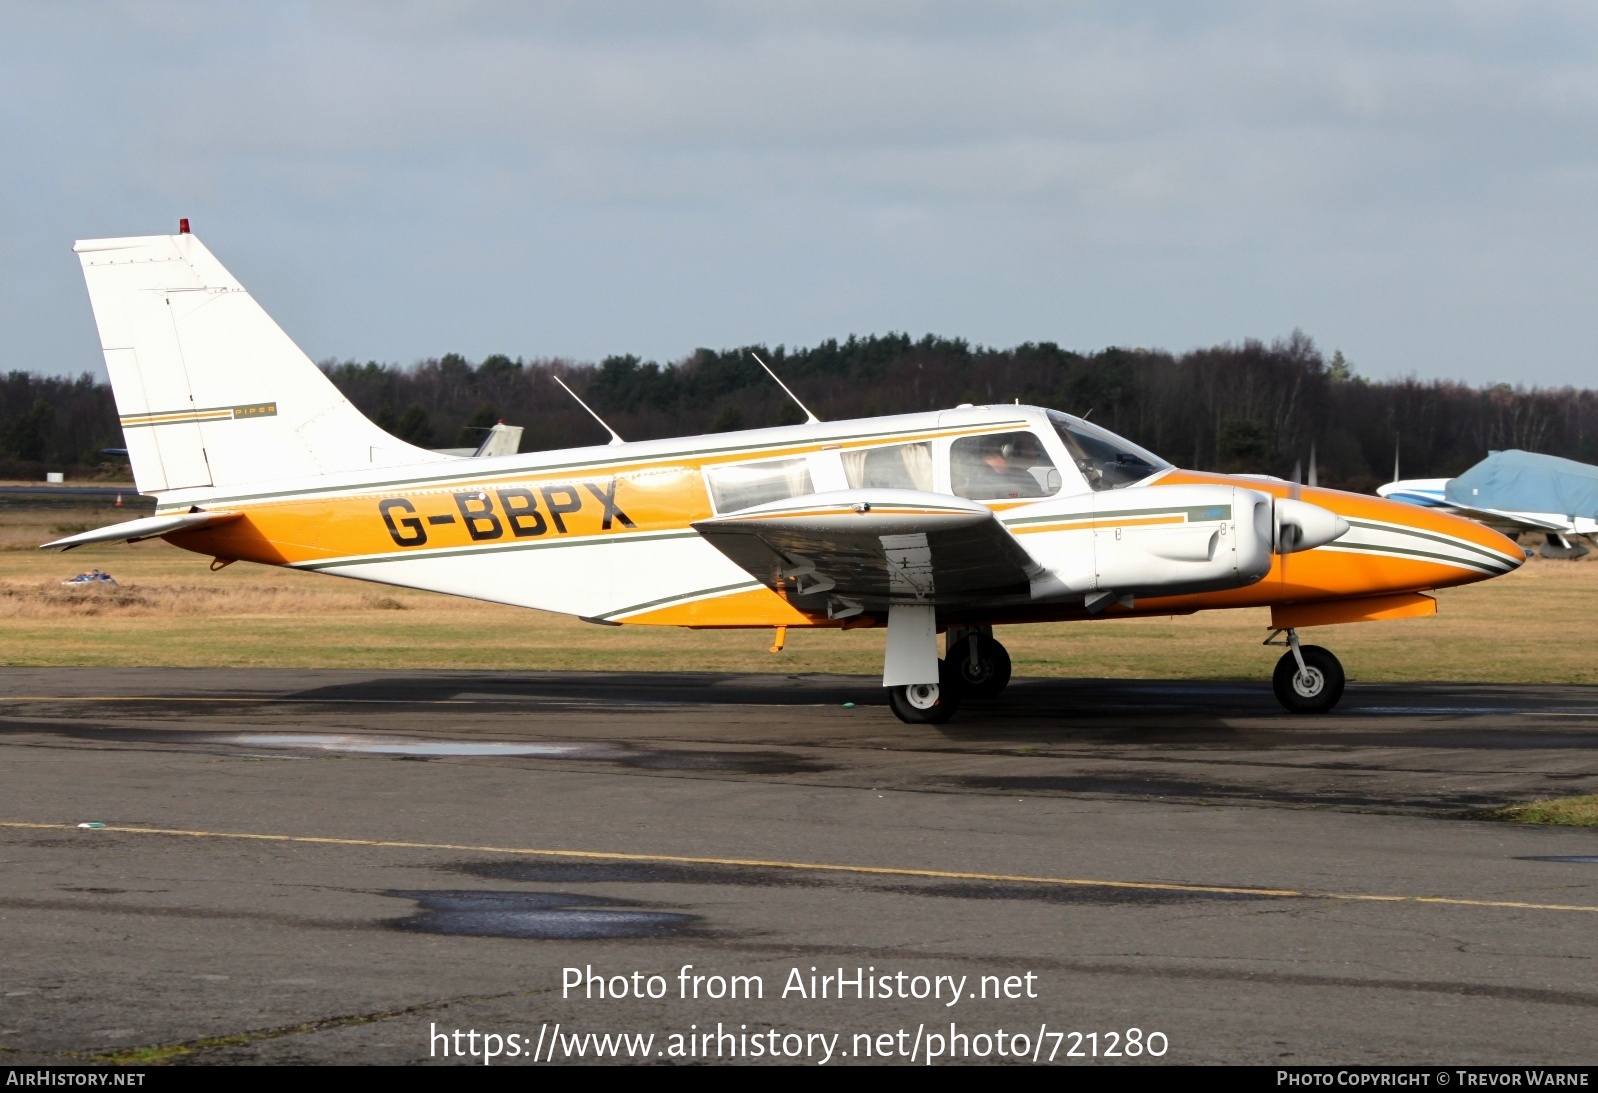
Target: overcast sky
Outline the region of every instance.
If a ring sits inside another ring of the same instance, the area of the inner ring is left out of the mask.
[[[660,360],[753,341],[804,345],[857,332],[935,332],[996,346],[1048,339],[1082,351],[1110,345],[1185,348],[1303,330],[1369,375],[1598,386],[1598,6],[1591,3],[860,3],[157,3],[0,3],[0,367],[53,372],[103,371],[72,240],[173,231],[180,215],[311,356],[408,362],[450,351],[591,359],[625,351]]]

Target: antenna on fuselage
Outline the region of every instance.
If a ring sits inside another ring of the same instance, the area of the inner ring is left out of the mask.
[[[806,424],[820,424],[820,419],[809,410],[776,374],[756,353],[750,350],[750,355],[782,389],[806,416]]]
[[[610,445],[622,444],[626,442],[590,407],[557,376],[551,375],[552,379],[610,434]]]

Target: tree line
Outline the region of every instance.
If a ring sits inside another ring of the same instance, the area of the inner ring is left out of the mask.
[[[1184,352],[1113,347],[1085,354],[1045,342],[990,349],[955,338],[897,334],[830,340],[809,348],[753,346],[696,352],[665,365],[630,355],[613,355],[598,363],[492,355],[475,363],[456,353],[405,366],[374,362],[324,361],[322,370],[355,405],[389,432],[426,447],[474,447],[497,419],[524,427],[524,452],[605,442],[607,435],[554,381],[561,378],[627,440],[637,440],[797,423],[803,416],[752,358],[758,352],[821,419],[829,420],[1011,401],[1049,406],[1082,415],[1190,469],[1289,474],[1315,454],[1321,484],[1367,492],[1391,477],[1396,455],[1405,478],[1457,475],[1493,450],[1514,447],[1598,463],[1598,390],[1365,379],[1338,352],[1329,357],[1298,331],[1269,343],[1253,340]],[[43,469],[113,473],[101,450],[123,446],[110,388],[87,374],[73,379],[12,372],[0,382],[0,462],[0,474],[27,476]]]

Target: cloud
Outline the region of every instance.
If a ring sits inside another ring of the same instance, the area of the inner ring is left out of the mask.
[[[1593,280],[1594,121],[1598,121],[1597,10],[1577,4],[1264,5],[702,3],[205,5],[174,4],[6,8],[12,32],[0,37],[0,164],[21,181],[27,211],[0,216],[7,253],[53,257],[72,234],[161,230],[179,206],[226,233],[207,237],[227,262],[237,254],[288,311],[279,318],[313,352],[406,359],[444,350],[674,355],[746,338],[798,341],[909,325],[1001,343],[1042,336],[1087,348],[1103,343],[1189,345],[1306,327],[1371,372],[1578,380],[1595,326],[1564,287]],[[0,272],[0,345],[44,368],[82,367],[81,308],[54,301],[68,282]],[[338,270],[342,280],[310,288],[319,270]],[[1536,363],[1508,362],[1530,346]]]

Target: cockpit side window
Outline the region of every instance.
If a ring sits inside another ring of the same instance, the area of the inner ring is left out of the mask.
[[[978,500],[1045,497],[1058,493],[1062,484],[1060,473],[1036,436],[1029,432],[1009,432],[959,438],[952,443],[950,450],[951,488],[957,496]]]
[[[1172,466],[1165,460],[1099,427],[1050,411],[1050,420],[1090,487],[1095,491],[1117,489],[1134,484]]]

